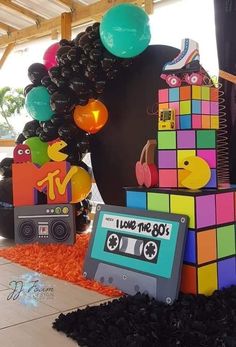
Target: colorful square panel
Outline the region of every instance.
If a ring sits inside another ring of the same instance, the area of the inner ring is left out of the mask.
[[[218,264],[215,263],[208,265],[198,268],[198,293],[200,294],[211,295],[218,287],[217,269],[217,265]]]
[[[211,129],[219,129],[219,116],[211,116],[210,119],[211,125]]]
[[[195,148],[195,131],[191,130],[182,130],[178,131],[177,132],[177,146],[178,150],[180,148],[186,149],[187,147],[188,149]]]
[[[180,101],[180,115],[187,115],[191,114],[191,101],[189,100],[185,101]]]
[[[192,128],[195,129],[201,129],[202,127],[202,117],[201,115],[197,115],[193,114],[192,117]]]
[[[162,169],[171,168],[176,168],[176,150],[159,150],[158,153],[158,168]]]
[[[169,91],[169,102],[178,101],[179,101],[180,96],[179,93],[179,88],[170,88]]]
[[[159,169],[159,187],[162,188],[168,188],[177,187],[177,170],[175,169]]]
[[[192,86],[192,99],[202,100],[201,99],[201,87],[199,86]]]
[[[191,230],[189,230],[187,236],[186,244],[185,249],[184,258],[184,262],[194,263],[195,265],[196,261],[196,232]]]
[[[188,293],[197,294],[197,268],[193,266],[184,264],[182,268],[181,284],[180,291],[184,293]]]
[[[218,115],[219,113],[219,103],[214,101],[211,101],[210,105],[211,104],[210,114],[211,113],[213,115]]]
[[[165,110],[169,108],[169,104],[167,103],[159,103],[159,113],[163,110]]]
[[[194,197],[181,195],[175,195],[171,194],[170,201],[170,212],[178,214],[178,213],[186,215],[190,218],[189,223],[189,227],[191,228],[195,228],[195,204]]]
[[[202,114],[202,112],[201,101],[199,100],[192,100],[192,113],[197,114]]]
[[[233,255],[235,255],[235,228],[234,224],[226,226],[217,228],[217,252],[218,258],[221,258]]]
[[[202,129],[211,129],[211,116],[209,115],[202,115]]]
[[[191,99],[191,87],[189,86],[182,86],[184,87],[180,87],[180,100],[187,100]]]
[[[148,192],[147,195],[147,209],[149,210],[163,212],[169,212],[170,208],[170,201],[169,203],[170,198],[169,194],[158,193],[154,193]]]
[[[191,115],[181,115],[180,118],[180,129],[190,129],[192,128],[191,123]]]
[[[205,187],[203,188],[217,188],[217,170],[215,169],[211,169],[211,177],[209,181]]]
[[[208,262],[213,261],[217,259],[217,254],[216,235],[216,231],[217,230],[213,229],[212,230],[208,230],[199,232],[197,232],[197,260],[198,264],[202,264]]]
[[[146,197],[146,192],[145,192],[127,191],[126,194],[126,206],[132,208],[136,208],[145,209],[147,208]]]
[[[232,285],[236,285],[236,259],[235,257],[231,257],[231,258],[219,261],[218,264],[218,273],[219,289],[222,289],[228,287]]]
[[[170,102],[169,104],[169,108],[172,109],[176,110],[175,111],[175,115],[178,116],[179,114],[179,102]]]
[[[181,116],[176,116],[175,119],[175,127],[176,129],[180,129],[180,119],[179,121],[180,117]]]
[[[204,159],[208,164],[210,168],[216,168],[216,150],[214,149],[200,149],[202,150],[197,150],[197,156],[198,156]]]
[[[157,148],[160,149],[176,149],[176,131],[158,131],[157,134]]]
[[[168,98],[169,94],[168,89],[160,89],[158,92],[158,102],[161,103],[168,103]]]
[[[233,192],[231,192],[226,193],[221,193],[216,195],[216,214],[217,224],[222,224],[227,223],[234,222],[234,196]]]
[[[201,99],[204,100],[210,100],[210,87],[204,86],[202,86],[201,89]]]
[[[198,130],[197,133],[197,148],[216,148],[216,131],[214,130]]]
[[[197,155],[196,154],[196,150],[178,150],[177,153],[177,162],[178,168],[181,168],[183,164],[183,161],[187,158],[193,156]]]
[[[213,101],[218,101],[219,96],[219,92],[218,88],[211,88],[210,91],[210,100]]]
[[[202,104],[202,114],[209,115],[211,112],[211,107],[210,109],[211,104],[210,101],[204,101],[203,99]]]
[[[216,223],[216,214],[215,199],[215,195],[213,194],[211,195],[205,195],[196,197],[196,224],[197,228],[201,228],[215,225]]]

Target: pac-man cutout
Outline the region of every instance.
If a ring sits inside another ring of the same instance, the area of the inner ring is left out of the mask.
[[[20,163],[24,163],[31,162],[32,160],[30,147],[28,145],[24,144],[19,144],[14,148],[13,155],[14,162],[15,164]]]
[[[67,144],[67,143],[62,140],[56,140],[56,141],[49,143],[48,148],[48,155],[50,159],[56,162],[58,162],[65,161],[68,156],[67,154],[59,152],[68,145]]]
[[[184,169],[185,173],[182,180],[180,181],[181,185],[185,187],[193,190],[202,188],[207,185],[211,177],[211,171],[208,164],[203,158],[196,156],[192,156],[184,159],[181,166]]]

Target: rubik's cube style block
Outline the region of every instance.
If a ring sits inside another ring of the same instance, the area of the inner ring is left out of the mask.
[[[217,155],[216,132],[213,128],[208,130],[179,130],[157,131],[157,141],[156,164],[159,171],[159,188],[172,188],[183,187],[181,184],[181,180],[186,171],[183,168],[183,162],[187,157],[196,156],[203,158],[209,165],[211,172],[211,178],[205,188],[217,188]],[[197,174],[201,175],[201,171]]]
[[[230,186],[226,189],[209,189],[197,191],[166,189],[153,189],[131,188],[126,188],[126,197],[127,207],[137,208],[172,213],[180,213],[188,215],[190,219],[188,235],[186,244],[182,277],[181,290],[186,293],[201,294],[210,295],[214,290],[236,284],[236,186]]]
[[[213,87],[205,86],[182,86],[184,87],[161,89],[158,93],[159,112],[161,110],[171,108],[175,110],[176,118],[175,122],[176,124],[176,129],[219,129],[219,112],[218,89]]]

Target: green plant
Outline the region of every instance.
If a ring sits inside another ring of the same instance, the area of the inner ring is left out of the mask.
[[[9,118],[15,115],[20,113],[24,106],[24,102],[25,100],[24,96],[23,89],[19,88],[15,89],[11,89],[10,87],[2,87],[4,88],[0,88],[0,114],[4,120],[4,122],[0,124],[0,125],[2,132],[6,133],[6,131],[10,134],[14,134],[15,136],[15,132],[12,126],[9,121]]]

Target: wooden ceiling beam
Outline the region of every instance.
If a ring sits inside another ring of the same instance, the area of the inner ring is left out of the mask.
[[[56,17],[42,22],[38,25],[34,25],[20,30],[14,31],[9,35],[0,36],[0,48],[4,47],[13,42],[17,43],[21,43],[32,39],[46,36],[50,35],[53,30],[61,31],[61,16]],[[76,27],[81,24],[84,24],[92,20],[93,17],[97,16],[101,16],[109,9],[115,4],[124,3],[133,3],[139,5],[144,4],[144,0],[102,0],[98,2],[87,6],[82,6],[76,4],[73,12],[72,13],[72,21],[71,23],[72,27]]]
[[[12,32],[13,31],[17,30],[17,28],[11,26],[4,23],[0,22],[0,29],[1,29],[7,32],[8,33]]]
[[[4,51],[2,56],[0,60],[0,69],[2,68],[7,58],[11,52],[14,48],[15,47],[15,43],[10,43],[5,49],[5,51]]]
[[[33,20],[37,23],[37,22],[45,20],[45,18],[29,10],[28,9],[18,5],[9,0],[0,0],[0,4],[4,5],[7,8],[9,8],[14,11],[24,16]]]
[[[76,2],[72,0],[56,0],[56,2],[60,3],[67,6],[68,7],[72,10],[74,10],[75,6],[78,8],[79,7],[81,7],[82,9],[83,5]]]
[[[68,12],[66,13],[62,13],[61,16],[61,37],[62,39],[71,40],[72,32],[71,21],[72,23],[72,13],[68,13]]]

